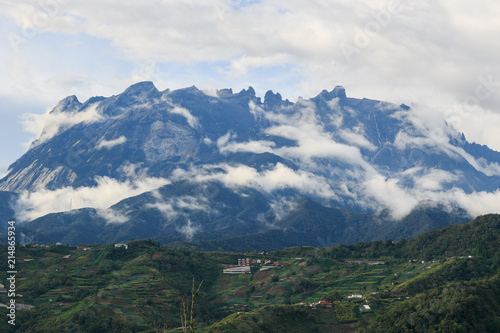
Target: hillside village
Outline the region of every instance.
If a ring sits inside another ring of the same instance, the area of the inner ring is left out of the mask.
[[[490,281],[499,270],[500,261],[498,251],[500,220],[495,216],[478,219],[466,225],[458,225],[412,240],[396,244],[385,241],[333,246],[329,248],[299,247],[264,253],[199,252],[178,248],[168,248],[149,240],[134,241],[109,245],[82,245],[78,247],[63,245],[29,245],[16,247],[16,262],[18,266],[16,310],[25,325],[47,331],[62,331],[77,322],[83,332],[111,331],[125,322],[130,332],[144,331],[157,325],[149,319],[168,314],[164,322],[170,327],[177,327],[180,297],[190,297],[193,277],[197,283],[204,281],[195,310],[197,325],[211,332],[231,332],[231,330],[209,330],[218,325],[243,325],[245,318],[256,318],[255,324],[267,317],[277,326],[281,320],[300,318],[310,325],[322,324],[326,333],[333,326],[354,332],[361,327],[375,326],[377,316],[388,316],[400,303],[426,305],[422,299],[429,292],[435,294],[437,285],[463,289],[475,288],[474,281],[491,289],[495,280]],[[456,293],[457,300],[438,299],[439,304],[459,306],[476,300],[460,298],[461,293]],[[0,314],[8,310],[4,306],[9,300],[4,287],[0,294]],[[494,300],[483,298],[483,302],[494,305]],[[11,332],[0,323],[0,331]],[[488,297],[496,297],[497,293],[490,292]]]
[[[258,271],[265,271],[273,268],[277,268],[286,267],[292,263],[286,263],[274,262],[273,264],[272,260],[263,259],[237,258],[238,262],[234,265],[230,264],[222,264],[223,270],[223,274],[251,274],[251,267],[255,267],[258,268]]]

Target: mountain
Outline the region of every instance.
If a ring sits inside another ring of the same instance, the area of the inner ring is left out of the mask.
[[[125,242],[132,239],[149,238],[160,243],[200,250],[243,252],[247,250],[274,250],[287,247],[303,245],[316,246],[328,246],[339,243],[352,243],[382,239],[412,238],[422,233],[453,224],[468,222],[468,216],[463,210],[440,207],[419,206],[403,219],[393,221],[385,211],[385,218],[378,213],[357,213],[344,209],[326,207],[306,198],[299,198],[291,202],[286,215],[277,220],[275,214],[270,212],[270,207],[265,197],[258,192],[247,190],[242,197],[214,183],[195,186],[183,181],[182,184],[168,185],[157,190],[166,200],[161,199],[149,192],[141,195],[123,200],[106,211],[102,212],[87,208],[63,213],[48,214],[22,226],[25,233],[34,232],[41,243],[61,243],[75,245],[83,243],[94,244]],[[116,223],[108,223],[110,219],[125,219]],[[199,199],[201,193],[203,200]]]
[[[18,198],[17,193],[0,191],[0,231],[7,229],[8,225],[7,222],[14,220],[15,216],[15,212],[12,207],[17,199]]]
[[[496,209],[494,202],[500,186],[500,154],[484,146],[467,142],[466,138],[445,123],[431,124],[417,111],[407,106],[367,99],[350,98],[343,87],[338,86],[307,100],[300,98],[294,103],[271,91],[266,92],[263,102],[252,87],[235,94],[230,88],[208,93],[193,87],[176,90],[158,91],[150,81],[134,84],[118,96],[94,97],[83,103],[74,96],[66,97],[47,115],[44,130],[26,153],[9,167],[8,173],[0,182],[0,190],[16,193],[15,209],[17,217],[27,232],[31,231],[52,242],[76,243],[115,242],[151,237],[164,243],[194,241],[200,246],[212,247],[225,239],[224,248],[249,243],[245,237],[251,235],[255,245],[273,249],[273,242],[284,245],[327,245],[385,238],[411,238],[423,232],[468,220],[473,216]]]
[[[230,94],[225,98],[215,98],[206,95],[195,87],[160,93],[151,82],[143,82],[131,86],[122,94],[105,99],[99,97],[93,98],[82,104],[73,96],[64,99],[51,111],[51,115],[67,117],[68,121],[62,123],[55,134],[45,130],[39,139],[34,142],[29,151],[9,168],[10,172],[0,183],[0,188],[11,191],[34,190],[40,185],[48,189],[56,189],[68,186],[76,187],[97,185],[95,176],[106,176],[121,180],[128,176],[122,167],[128,164],[139,165],[152,176],[169,176],[173,168],[186,167],[192,163],[216,163],[227,159],[222,154],[218,154],[217,147],[209,144],[232,130],[237,132],[240,138],[250,138],[257,127],[257,122],[248,109],[248,102],[255,98],[253,89],[236,94]],[[262,155],[260,163],[282,161],[279,157]],[[236,153],[235,159],[242,163],[256,156],[243,157]],[[73,125],[72,119],[83,120]]]
[[[295,201],[296,205],[293,211],[286,217],[268,230],[245,235],[213,240],[199,240],[195,238],[189,242],[174,242],[169,245],[175,247],[185,247],[195,250],[242,252],[249,250],[274,250],[296,246],[302,246],[325,247],[340,243],[349,244],[384,239],[410,239],[426,232],[454,224],[468,222],[467,215],[461,209],[447,210],[442,207],[431,207],[423,205],[415,208],[410,214],[400,220],[389,219],[387,211],[385,217],[378,213],[357,213],[344,209],[330,208],[322,206],[306,198],[300,198]],[[165,243],[164,239],[160,237],[159,240]]]

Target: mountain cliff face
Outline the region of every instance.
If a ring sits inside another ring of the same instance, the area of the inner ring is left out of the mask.
[[[62,114],[70,119],[67,124],[62,123],[54,137],[43,132],[40,140],[35,141],[29,151],[11,166],[9,174],[1,182],[0,188],[11,191],[34,190],[42,186],[48,189],[55,189],[70,186],[74,187],[96,185],[95,176],[107,176],[118,179],[126,177],[121,167],[128,164],[138,164],[152,176],[168,176],[172,167],[183,167],[192,163],[203,163],[221,156],[217,151],[217,147],[206,142],[215,142],[222,136],[234,130],[242,138],[252,138],[260,125],[248,110],[248,103],[256,97],[252,89],[236,94],[228,93],[227,98],[215,98],[206,95],[195,87],[174,91],[159,92],[151,82],[143,82],[132,86],[120,95],[107,98],[94,98],[82,104],[73,96],[61,101],[51,113],[55,116]],[[79,114],[83,114],[83,121],[76,124],[71,124],[71,119],[78,118]]]
[[[10,192],[6,192],[0,191],[0,231],[7,229],[9,225],[6,222],[13,220],[15,217],[15,211],[11,208],[17,198],[17,194]]]
[[[460,177],[447,185],[475,191],[498,189],[500,154],[482,146],[468,143],[463,136],[449,128],[447,132],[428,133],[428,129],[416,127],[411,119],[412,111],[405,105],[398,106],[374,100],[347,98],[344,88],[338,86],[331,92],[324,91],[310,100],[300,100],[294,104],[269,91],[262,102],[251,87],[236,94],[229,90],[220,90],[217,97],[206,95],[195,87],[171,91],[159,92],[151,82],[142,82],[132,86],[123,93],[109,98],[95,97],[82,104],[73,96],[64,99],[52,110],[51,115],[67,117],[67,122],[61,121],[55,133],[42,133],[41,138],[33,143],[29,151],[11,166],[8,175],[0,181],[0,191],[32,191],[42,186],[49,189],[95,185],[95,176],[107,176],[119,179],[125,176],[121,167],[127,164],[140,164],[152,176],[168,176],[173,168],[184,168],[193,164],[227,162],[250,164],[260,154],[262,160],[253,165],[279,162],[290,166],[310,161],[322,165],[339,166],[352,165],[367,168],[369,164],[386,176],[417,167],[426,170],[433,168],[454,173],[461,172]],[[496,169],[488,166],[497,162]],[[251,153],[244,157],[237,153]],[[325,170],[318,170],[323,174],[329,175]]]
[[[307,197],[326,209],[345,208],[368,215],[387,210],[386,219],[401,221],[409,214],[425,205],[450,212],[463,207],[470,215],[477,215],[473,201],[496,195],[500,186],[500,153],[467,141],[464,136],[444,124],[429,126],[409,106],[347,97],[344,87],[337,86],[330,92],[324,91],[310,100],[300,99],[294,103],[283,99],[280,94],[268,91],[262,101],[251,87],[238,93],[225,89],[209,94],[194,87],[159,92],[151,82],[141,82],[130,87],[122,94],[108,98],[94,97],[82,104],[74,95],[62,100],[47,116],[50,120],[38,140],[34,141],[27,153],[10,166],[8,174],[0,181],[0,191],[18,192],[19,198],[15,206],[19,218],[27,221],[38,219],[30,224],[39,232],[50,230],[57,219],[67,226],[71,216],[82,216],[82,225],[108,231],[110,236],[102,236],[102,241],[113,239],[127,240],[141,222],[146,231],[141,231],[141,237],[164,235],[166,241],[189,239],[219,239],[218,232],[226,237],[250,234],[256,230],[297,229],[297,224],[288,227],[283,221],[294,214],[298,198]],[[462,210],[459,219],[445,223],[462,222],[466,214]],[[71,211],[50,216],[46,213]],[[66,235],[76,230],[68,227]]]

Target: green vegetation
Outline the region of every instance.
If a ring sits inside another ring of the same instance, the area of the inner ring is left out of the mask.
[[[456,225],[422,235],[413,240],[396,242],[388,241],[365,242],[352,245],[338,245],[326,248],[298,247],[266,253],[249,252],[245,253],[198,252],[161,246],[150,240],[128,242],[128,249],[108,245],[54,246],[18,246],[16,250],[16,303],[35,307],[16,311],[16,326],[8,325],[6,320],[0,321],[0,332],[182,332],[187,323],[191,326],[191,308],[183,310],[183,304],[193,304],[193,295],[197,293],[192,322],[196,332],[370,332],[470,331],[493,332],[500,324],[500,215],[488,215],[464,225]],[[251,265],[251,274],[234,275],[223,274],[221,264],[234,264],[242,257],[284,263],[280,266]],[[6,282],[7,263],[0,260],[0,278]],[[0,303],[6,304],[10,301],[6,293],[0,293]],[[0,247],[0,256],[7,258],[7,247]],[[7,319],[7,308],[1,307],[0,316]],[[193,286],[193,278],[197,286],[203,281],[198,293]],[[362,298],[348,298],[352,295],[362,295]]]
[[[495,277],[477,281],[456,283],[424,292],[409,300],[400,304],[377,319],[376,323],[371,326],[366,332],[455,332],[497,332],[500,325],[500,274]]]
[[[334,305],[335,317],[336,315],[337,320],[341,323],[351,322],[356,320],[356,312],[357,308],[353,303],[349,303],[335,302]]]
[[[294,212],[276,223],[275,228],[268,230],[259,227],[257,234],[233,235],[231,226],[225,230],[218,230],[217,239],[210,240],[206,237],[189,242],[172,242],[173,246],[180,246],[194,250],[244,252],[249,249],[254,250],[274,250],[303,245],[321,246],[326,247],[337,243],[352,244],[367,240],[386,239],[392,239],[396,240],[413,238],[426,232],[459,223],[465,223],[470,219],[463,210],[458,209],[450,210],[440,206],[431,206],[423,205],[416,208],[408,215],[400,220],[393,220],[388,210],[377,213],[359,213],[344,209],[326,207],[306,198],[297,198],[294,203]]]
[[[316,316],[309,310],[301,306],[277,306],[265,306],[247,313],[236,313],[231,315],[220,322],[209,327],[206,331],[211,333],[220,332],[251,332],[260,333],[273,332],[280,333],[295,332],[299,333],[320,332],[314,326],[317,322]]]

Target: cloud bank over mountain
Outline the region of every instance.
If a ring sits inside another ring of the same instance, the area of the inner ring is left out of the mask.
[[[164,1],[151,4],[126,1],[8,0],[0,9],[0,17],[5,37],[1,41],[0,69],[5,78],[0,85],[0,102],[5,106],[15,99],[18,105],[0,110],[3,119],[26,112],[29,104],[37,104],[39,112],[53,105],[63,96],[74,94],[85,99],[95,95],[113,96],[138,80],[152,80],[161,88],[195,85],[212,92],[214,87],[232,87],[239,90],[251,84],[261,93],[273,88],[292,101],[299,96],[312,97],[323,88],[343,84],[354,95],[407,104],[416,103],[429,107],[470,140],[500,151],[498,136],[500,129],[500,68],[498,62],[499,4],[486,0],[475,2],[447,0],[411,2],[387,0],[354,2],[345,0],[307,2],[283,0],[262,1],[212,0],[203,2],[185,1]],[[21,134],[16,134],[16,140],[23,140]],[[5,144],[4,150],[15,149]],[[17,146],[18,156],[23,152]]]
[[[203,198],[191,195],[169,198],[158,196],[155,191],[163,186],[186,182],[199,185],[217,182],[237,194],[248,188],[265,195],[270,202],[289,202],[300,196],[308,197],[324,205],[373,212],[389,209],[394,219],[401,219],[423,202],[443,203],[463,208],[471,215],[500,212],[497,204],[500,198],[500,154],[482,146],[468,143],[464,137],[440,117],[426,108],[413,109],[384,102],[346,97],[344,88],[338,86],[330,92],[324,91],[310,100],[300,99],[294,103],[282,99],[281,95],[268,92],[264,100],[255,95],[253,88],[236,93],[224,89],[208,95],[195,87],[161,92],[149,81],[130,86],[124,93],[108,98],[94,98],[83,104],[73,97],[63,100],[51,111],[40,117],[33,117],[28,126],[38,129],[40,136],[25,155],[12,165],[10,173],[0,181],[0,189],[20,192],[17,208],[18,218],[28,221],[52,213],[87,207],[94,207],[108,223],[126,223],[129,219],[127,210],[118,211],[108,208],[128,198],[151,192],[157,198],[145,207],[158,210],[166,220],[186,217],[185,225],[177,228],[190,237],[201,227],[197,221],[190,220],[183,210],[216,213]]]
[[[70,211],[72,209],[77,209],[91,207],[96,209],[101,212],[106,219],[112,223],[116,223],[125,222],[124,218],[105,210],[109,207],[118,202],[129,197],[135,196],[145,192],[151,191],[169,183],[167,179],[148,177],[144,175],[129,175],[128,179],[124,181],[120,181],[107,177],[96,177],[97,186],[75,188],[71,187],[65,187],[55,190],[49,190],[42,187],[31,192],[25,191],[21,192],[19,198],[15,204],[15,208],[18,218],[22,221],[29,221],[45,215],[51,213]]]

